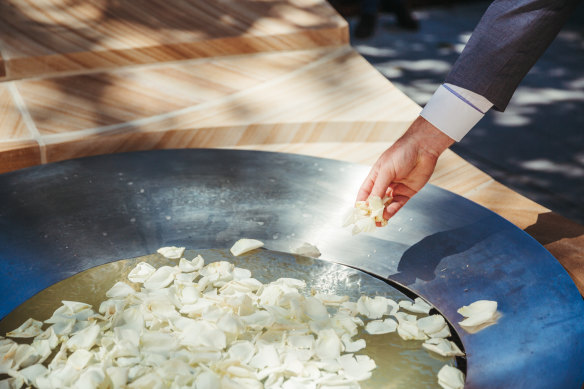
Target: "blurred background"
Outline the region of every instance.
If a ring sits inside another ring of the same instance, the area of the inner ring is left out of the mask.
[[[566,217],[584,224],[584,2],[580,2],[576,10],[555,40],[521,83],[505,112],[490,111],[462,141],[450,148],[455,152],[508,187]],[[332,5],[350,22],[352,46],[395,85],[419,105],[424,106],[436,89],[443,81],[490,2],[488,1],[378,0],[379,11],[373,15],[361,12],[362,6],[359,0],[331,0]]]

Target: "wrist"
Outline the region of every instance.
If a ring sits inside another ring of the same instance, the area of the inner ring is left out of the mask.
[[[419,150],[426,152],[437,158],[449,147],[456,141],[451,138],[420,115],[411,125],[403,136],[407,140],[415,143]]]

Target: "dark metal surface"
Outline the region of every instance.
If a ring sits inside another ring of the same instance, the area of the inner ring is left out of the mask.
[[[386,227],[368,235],[351,236],[349,229],[340,228],[342,211],[352,205],[356,191],[369,168],[341,162],[285,154],[220,150],[166,150],[102,156],[30,168],[0,176],[0,318],[44,288],[88,268],[116,260],[149,254],[166,245],[180,245],[192,248],[230,247],[238,238],[247,237],[263,240],[270,250],[287,251],[305,241],[317,244],[325,259],[353,266],[400,283],[433,303],[454,325],[462,339],[468,355],[467,388],[580,388],[584,380],[584,303],[575,286],[558,262],[540,245],[525,233],[490,211],[451,193],[427,185]],[[479,299],[496,300],[503,315],[498,324],[473,335],[465,334],[456,323],[462,319],[455,309]]]

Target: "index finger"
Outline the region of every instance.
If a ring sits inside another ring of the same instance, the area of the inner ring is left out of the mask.
[[[364,201],[368,198],[375,183],[375,178],[377,177],[377,173],[373,167],[362,184],[359,190],[356,201]]]

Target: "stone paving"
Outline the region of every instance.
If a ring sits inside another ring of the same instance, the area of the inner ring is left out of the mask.
[[[570,219],[584,223],[584,1],[578,8],[556,39],[522,82],[504,113],[491,110],[475,128],[459,143],[451,147],[455,152],[502,183],[531,199]],[[385,76],[412,99],[423,106],[443,80],[467,41],[489,2],[476,2],[469,4],[458,4],[446,7],[419,9],[414,12],[420,23],[420,29],[414,33],[398,29],[392,14],[380,14],[375,35],[363,40],[352,38],[352,45]],[[349,21],[353,30],[357,21],[354,16]]]

